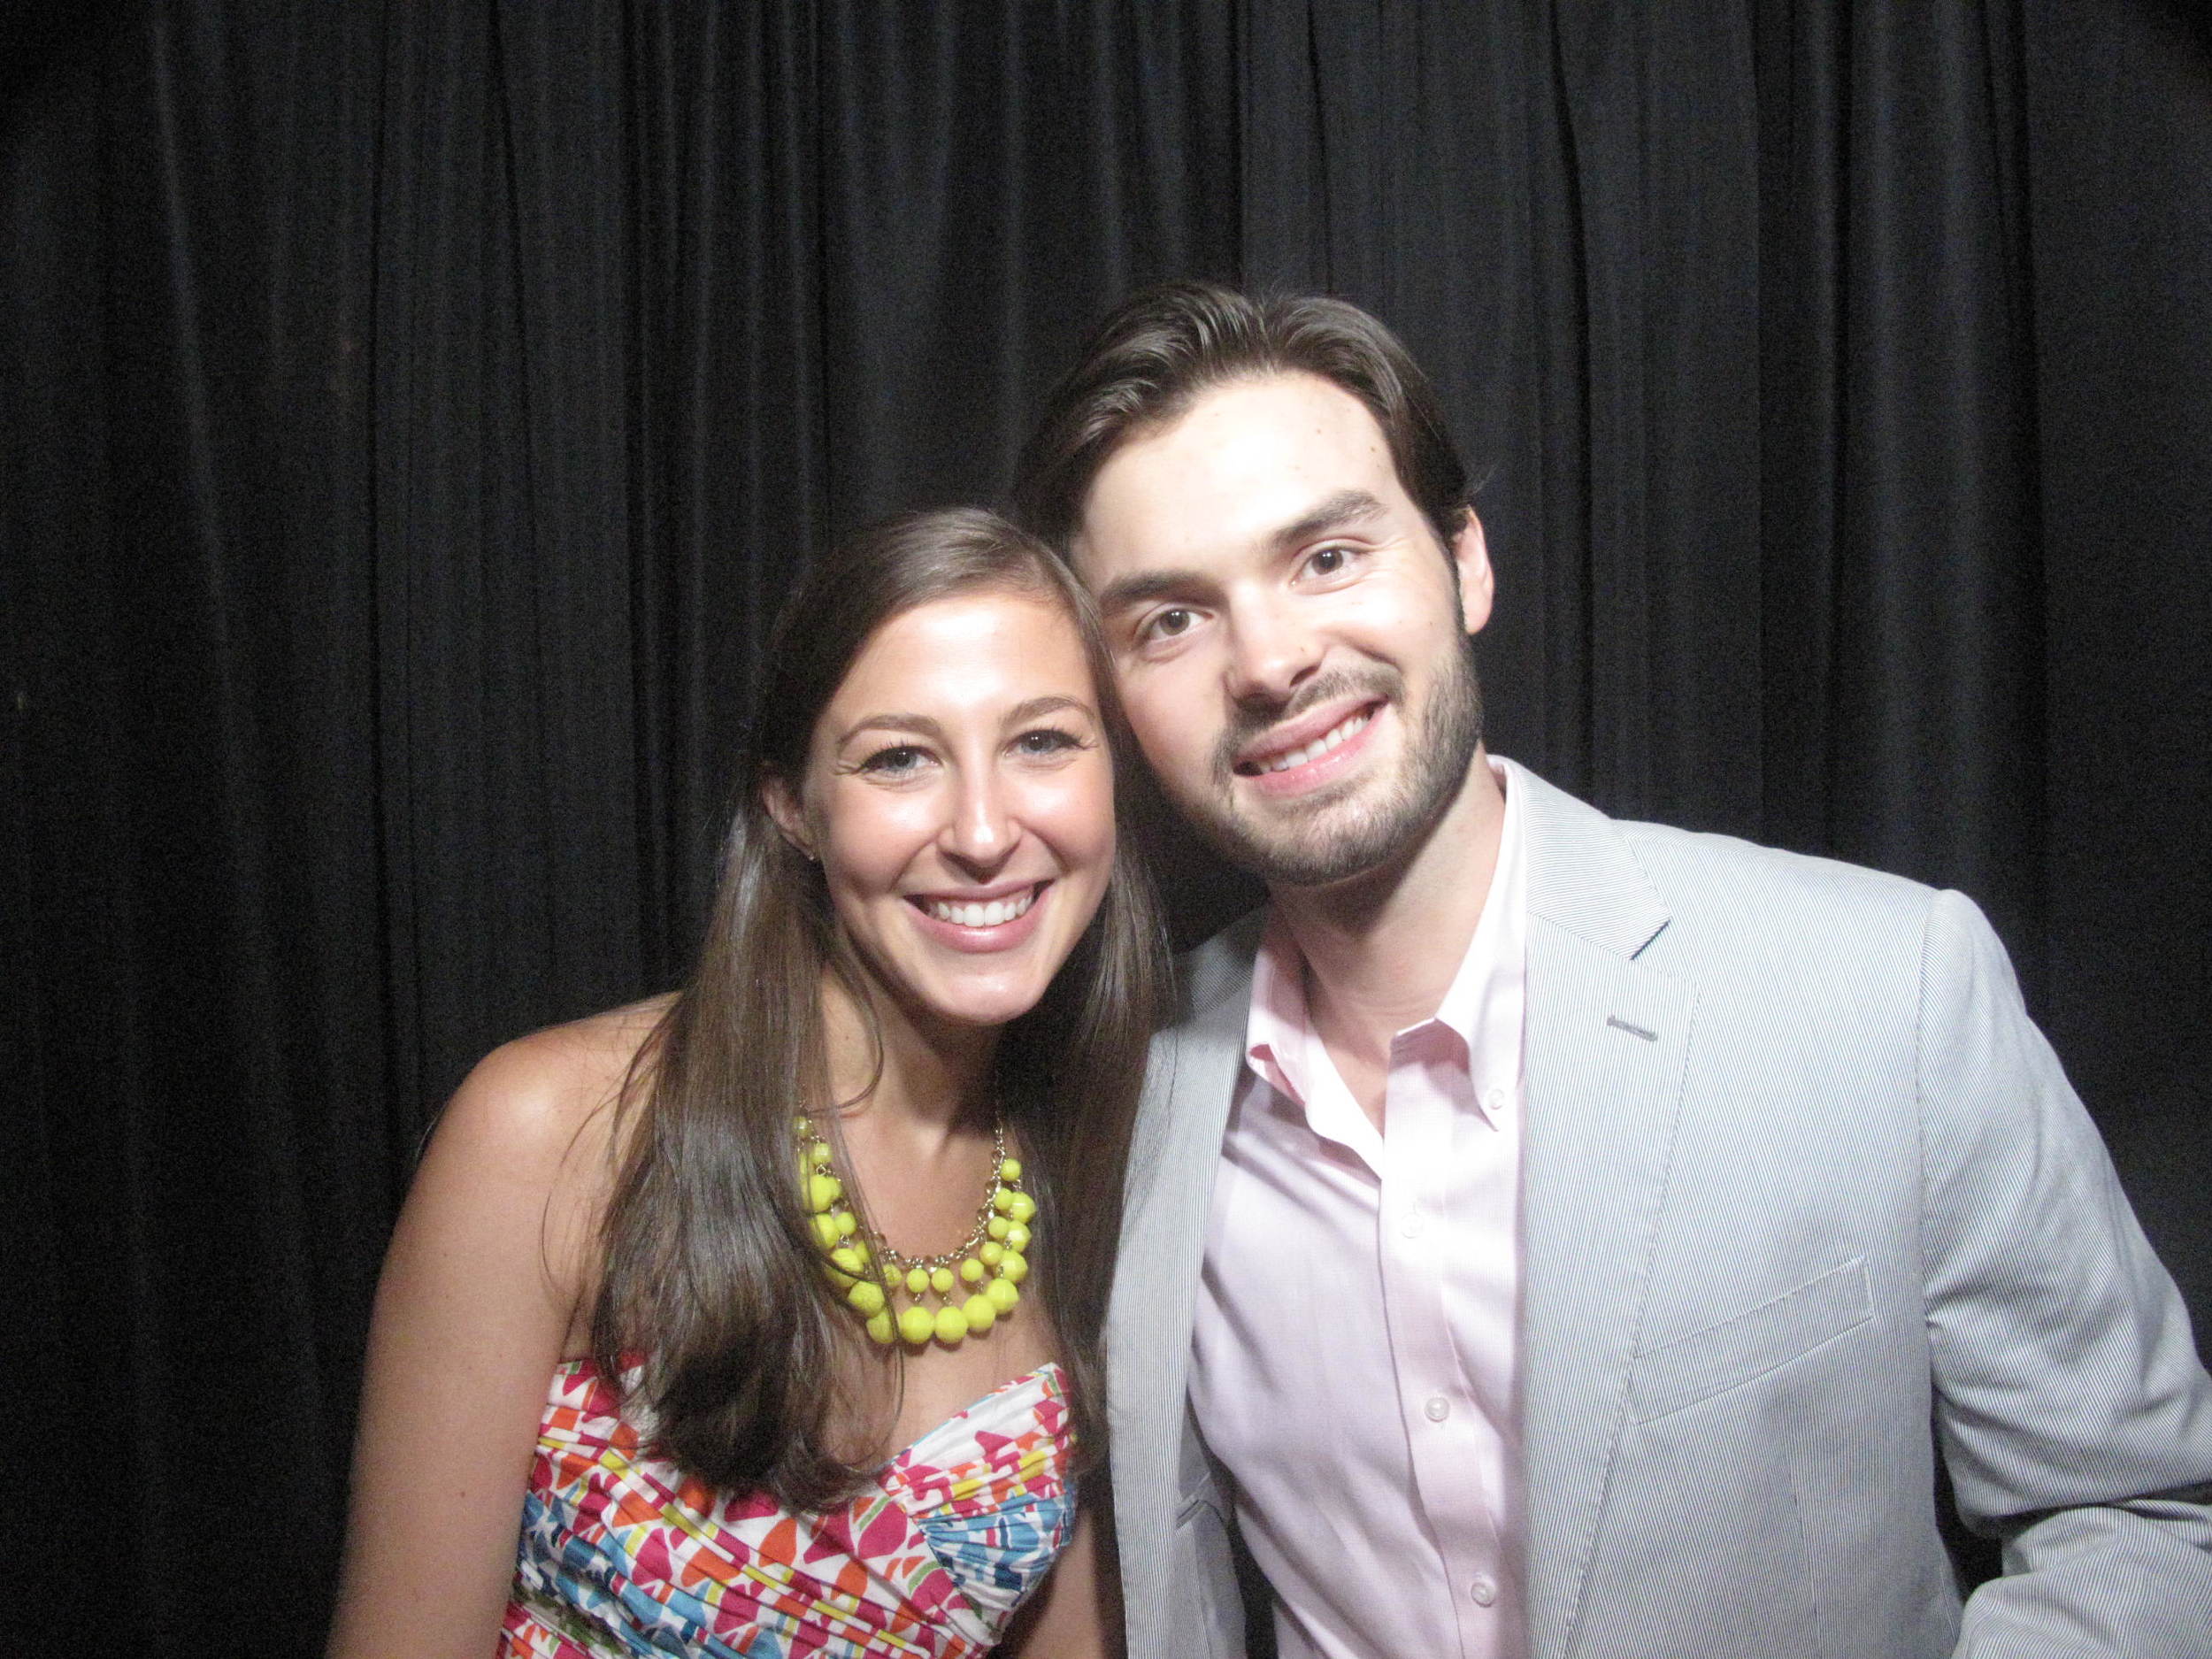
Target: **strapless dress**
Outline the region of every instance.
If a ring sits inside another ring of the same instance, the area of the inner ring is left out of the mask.
[[[761,1494],[718,1493],[642,1451],[651,1435],[587,1360],[557,1367],[543,1416],[525,1507],[516,1577],[498,1649],[503,1659],[601,1659],[672,1654],[772,1659],[872,1659],[879,1655],[955,1659],[987,1653],[1067,1543],[1075,1514],[1068,1463],[1073,1443],[1061,1370],[1052,1363],[1007,1383],[894,1455],[859,1496],[826,1513],[795,1513]]]

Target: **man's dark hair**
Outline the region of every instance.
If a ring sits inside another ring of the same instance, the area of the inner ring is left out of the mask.
[[[1091,336],[1076,366],[1054,388],[1018,465],[1011,511],[1029,530],[1064,549],[1080,523],[1085,499],[1099,471],[1125,441],[1177,419],[1203,393],[1229,381],[1292,373],[1311,373],[1362,401],[1380,426],[1401,484],[1448,549],[1463,524],[1468,503],[1467,477],[1432,387],[1398,340],[1377,319],[1348,303],[1321,296],[1286,296],[1258,300],[1219,285],[1178,280],[1141,290],[1112,312]]]

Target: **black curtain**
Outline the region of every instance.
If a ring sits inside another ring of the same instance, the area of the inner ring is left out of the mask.
[[[741,6],[458,0],[442,5],[153,0],[15,9],[1,59],[0,984],[10,1140],[5,1333],[26,1433],[7,1557],[42,1586],[27,1653],[311,1654],[322,1640],[367,1304],[384,1236],[429,1118],[475,1056],[506,1036],[671,984],[690,949],[754,656],[778,595],[826,535],[891,508],[996,495],[1036,400],[1104,306],[1139,282],[1183,273],[1344,293],[1398,326],[1440,383],[1479,469],[1502,598],[1482,649],[1494,745],[1609,808],[1863,861],[1966,889],[1989,910],[2200,1323],[2212,1317],[2211,824],[2212,50],[2193,13],[2152,0],[1692,0],[1678,4],[787,0]],[[1195,871],[1179,904],[1191,929],[1242,891]]]

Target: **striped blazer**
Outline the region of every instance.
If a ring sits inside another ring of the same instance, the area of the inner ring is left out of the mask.
[[[1905,1659],[1909,1655],[2212,1656],[2212,1393],[2175,1288],[2135,1224],[2096,1133],[2023,1007],[2002,948],[1969,901],[1869,871],[1605,816],[1523,772],[1530,862],[1522,1336],[1527,1615],[1532,1659]],[[1191,1322],[1217,1151],[1240,1065],[1259,918],[1247,918],[1185,960],[1179,1021],[1156,1041],[1133,1161],[1108,1348],[1115,1501],[1131,1659],[1227,1659],[1244,1651],[1226,1483],[1206,1455],[1185,1405]],[[1962,1599],[1937,1526],[1939,1459],[1970,1524],[2003,1538],[2005,1574]]]

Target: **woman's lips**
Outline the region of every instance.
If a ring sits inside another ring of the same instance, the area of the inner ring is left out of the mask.
[[[908,902],[925,934],[955,949],[970,953],[987,953],[1014,949],[1026,941],[1036,930],[1054,883],[1047,879],[1022,890],[1029,900],[1020,914],[994,922],[971,923],[933,913],[933,908],[951,910],[956,915],[973,915],[993,902],[1006,908],[1020,895],[990,901],[949,900],[931,895],[909,895]]]

